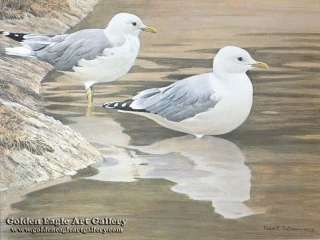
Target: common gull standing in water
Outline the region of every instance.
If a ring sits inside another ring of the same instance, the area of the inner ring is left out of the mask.
[[[253,96],[253,86],[246,72],[253,68],[269,69],[268,65],[262,62],[255,61],[246,50],[233,46],[226,46],[219,50],[213,61],[213,72],[193,76],[176,82],[166,87],[158,88],[154,88],[142,91],[131,99],[120,102],[112,102],[104,104],[103,107],[108,108],[117,109],[122,112],[126,112],[141,115],[151,119],[155,121],[159,124],[167,128],[201,137],[204,135],[219,135],[227,133],[237,128],[245,121],[249,114],[252,106]]]

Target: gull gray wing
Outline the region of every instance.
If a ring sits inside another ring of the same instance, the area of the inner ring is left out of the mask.
[[[202,74],[179,81],[164,88],[154,88],[143,91],[134,97],[132,102],[129,107],[130,107],[131,111],[139,111],[148,112],[159,115],[171,121],[179,122],[192,117],[199,113],[204,112],[215,107],[215,106],[219,101],[219,96],[215,95],[214,91],[210,82],[210,74]],[[118,106],[124,106],[126,105],[120,104]]]
[[[36,51],[36,55],[38,59],[48,62],[54,66],[58,70],[64,71],[68,70],[72,70],[73,66],[77,65],[78,61],[82,59],[89,60],[95,59],[96,57],[101,55],[105,49],[112,46],[112,45],[105,35],[102,29],[91,29],[79,31],[69,35],[58,35],[49,39],[47,41],[34,41],[35,43],[40,45],[49,42],[51,44],[48,44],[42,48]],[[28,44],[30,45],[30,41],[33,39],[30,39]]]

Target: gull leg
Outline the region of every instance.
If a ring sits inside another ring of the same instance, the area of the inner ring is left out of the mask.
[[[92,106],[90,106],[88,105],[86,112],[86,117],[88,117],[88,118],[93,116],[92,111]]]
[[[93,90],[92,86],[91,86],[87,88],[86,91],[88,103],[87,108],[86,115],[87,117],[91,117],[92,115],[92,111],[93,95]]]
[[[90,107],[92,107],[93,99],[93,86],[91,86],[87,88],[86,91],[88,103],[88,107],[92,108]]]

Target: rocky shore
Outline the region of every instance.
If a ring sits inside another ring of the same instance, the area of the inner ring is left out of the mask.
[[[47,73],[53,69],[50,65],[31,58],[8,57],[4,53],[4,48],[10,46],[19,46],[11,40],[0,35],[0,151],[1,166],[0,171],[1,178],[0,189],[5,189],[36,182],[45,181],[61,177],[65,175],[72,174],[77,170],[85,167],[92,163],[102,160],[103,156],[82,137],[71,129],[58,121],[41,113],[42,104],[41,89],[41,82]],[[69,8],[62,11],[53,12],[54,18],[44,17],[40,18],[27,14],[21,20],[0,20],[0,28],[12,32],[33,32],[45,34],[52,34],[63,33],[73,26],[91,12],[98,0],[68,0]]]

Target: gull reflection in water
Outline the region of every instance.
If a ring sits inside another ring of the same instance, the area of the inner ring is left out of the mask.
[[[106,161],[94,165],[100,172],[97,174],[88,178],[101,181],[117,181],[130,182],[135,181],[140,178],[164,178],[177,184],[171,189],[176,192],[188,195],[192,200],[211,201],[216,213],[220,214],[226,218],[234,219],[255,214],[265,212],[250,209],[244,202],[250,199],[251,175],[250,169],[245,164],[245,158],[240,149],[233,143],[227,140],[215,137],[209,136],[198,139],[190,135],[162,140],[147,146],[130,146],[130,138],[127,134],[123,133],[123,129],[120,124],[110,119],[101,120],[97,118],[90,118],[85,121],[79,121],[72,127],[82,134],[92,143],[98,146],[99,150],[106,156]],[[108,138],[105,136],[114,136]],[[91,125],[95,126],[94,130]]]
[[[142,152],[150,154],[145,160],[147,161],[139,168],[139,174],[141,178],[164,178],[178,184],[172,188],[173,191],[186,194],[193,200],[211,201],[216,212],[227,218],[234,219],[259,213],[246,206],[244,202],[250,199],[250,185],[251,173],[249,168],[245,164],[245,158],[240,149],[234,144],[227,140],[215,137],[209,136],[197,139],[190,135],[181,137],[173,138],[160,141],[150,146],[137,147]]]

